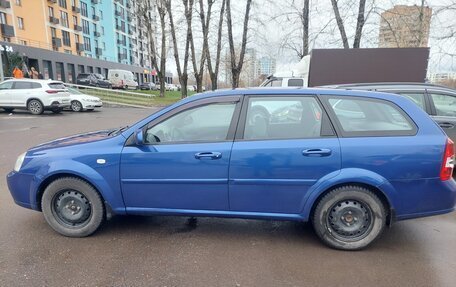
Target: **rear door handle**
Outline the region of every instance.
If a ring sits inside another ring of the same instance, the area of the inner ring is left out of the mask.
[[[218,152],[198,152],[200,153],[196,153],[195,156],[196,159],[220,159],[222,157],[222,153]]]
[[[454,126],[454,124],[447,122],[442,122],[444,123],[439,123],[439,126],[443,128],[450,129],[448,128],[453,128]]]
[[[302,151],[302,155],[305,156],[322,157],[331,155],[332,151],[329,149],[321,148],[318,148],[314,149],[306,149]]]

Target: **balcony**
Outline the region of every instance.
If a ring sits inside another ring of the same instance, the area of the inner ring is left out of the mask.
[[[131,41],[129,45],[130,48],[134,48],[135,46]]]
[[[58,48],[62,46],[62,40],[60,38],[54,37],[52,39],[52,46],[56,48]]]
[[[0,29],[3,37],[14,37],[15,35],[14,31],[14,27],[10,25],[4,24],[0,24]]]
[[[10,1],[6,0],[0,0],[0,8],[8,9],[12,7],[11,6]]]
[[[121,11],[115,10],[115,16],[118,16],[123,17],[123,13]]]
[[[101,35],[101,33],[97,31],[94,31],[94,36],[96,37],[100,37]]]
[[[99,56],[102,55],[102,48],[95,48],[95,54]]]
[[[94,21],[99,21],[100,19],[100,17],[96,15],[93,15],[92,18]]]
[[[126,44],[126,42],[122,40],[118,39],[117,42],[117,44],[125,46]]]
[[[75,13],[80,13],[81,10],[79,10],[81,9],[75,6],[72,6],[72,11]]]
[[[125,26],[120,25],[116,25],[116,29],[120,31],[125,32]]]
[[[54,3],[57,3],[57,0],[48,0],[48,2],[56,4]]]
[[[49,22],[53,24],[59,24],[59,19],[55,17],[51,16],[49,18]]]
[[[132,21],[132,17],[129,13],[129,15],[127,15],[127,21],[130,22]]]
[[[127,2],[126,3],[126,7],[130,9],[131,8],[132,8],[130,1],[129,1]]]
[[[74,30],[79,32],[83,30],[82,26],[76,25],[75,23],[74,28]]]
[[[121,60],[126,60],[127,58],[127,54],[122,53],[118,53],[118,59]]]
[[[84,45],[81,43],[76,43],[76,50],[79,52],[83,52],[84,50]]]
[[[99,2],[99,0],[91,0],[91,3],[94,4],[98,4]]]

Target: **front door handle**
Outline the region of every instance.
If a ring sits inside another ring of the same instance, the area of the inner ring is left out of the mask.
[[[332,151],[329,149],[321,148],[316,148],[314,149],[306,149],[302,151],[302,155],[305,156],[319,157],[323,157],[331,155]]]
[[[195,156],[196,159],[220,159],[222,157],[222,153],[218,152],[198,152],[200,153],[196,153]]]
[[[454,124],[447,122],[442,122],[444,123],[439,123],[439,126],[443,128],[449,129],[454,127]]]

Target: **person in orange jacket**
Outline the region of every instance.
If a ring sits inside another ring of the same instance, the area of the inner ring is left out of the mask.
[[[14,67],[12,74],[13,72],[13,77],[15,78],[19,78],[18,79],[25,77],[23,75],[23,73],[16,65],[15,68]]]

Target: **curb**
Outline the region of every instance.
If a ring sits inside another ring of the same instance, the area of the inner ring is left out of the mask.
[[[130,104],[107,101],[104,101],[103,99],[103,106],[110,107],[130,107],[134,108],[149,109],[158,108],[161,106],[143,106]]]

